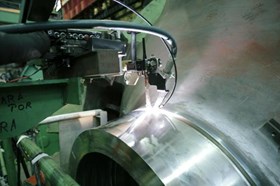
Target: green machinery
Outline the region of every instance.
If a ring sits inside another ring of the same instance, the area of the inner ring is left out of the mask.
[[[79,78],[74,78],[72,79],[49,80],[2,84],[0,86],[0,95],[1,99],[0,116],[1,120],[0,125],[0,137],[3,141],[3,147],[5,150],[4,155],[6,166],[9,183],[11,185],[16,185],[17,180],[15,178],[16,173],[14,159],[15,161],[15,157],[13,150],[12,138],[17,136],[33,128],[41,121],[68,103],[71,104],[81,104],[81,96],[82,86]],[[25,151],[27,148],[27,155],[33,158],[41,152],[39,148],[30,140],[23,140],[21,145],[25,146]],[[49,168],[45,168],[48,173]],[[52,167],[53,171],[57,170]],[[51,162],[53,160],[45,160]],[[42,164],[41,168],[45,167]]]
[[[0,24],[5,24],[18,23],[20,15],[20,0],[18,1],[13,1],[1,0],[0,3]]]
[[[81,101],[80,96],[81,89],[79,79],[64,79],[60,80],[50,80],[29,82],[25,82],[8,84],[4,84],[0,85],[0,92],[1,101],[0,116],[1,120],[0,125],[0,130],[1,138],[7,138],[15,136],[20,134],[33,127],[42,120],[56,111],[63,106],[68,103],[76,104],[80,104]]]
[[[52,159],[43,152],[55,152],[59,149],[45,149],[44,142],[46,130],[45,126],[37,127],[40,122],[67,104],[79,105],[83,102],[84,81],[79,77],[85,77],[87,82],[95,82],[93,96],[89,90],[89,103],[93,103],[96,108],[86,108],[85,110],[100,108],[109,111],[108,118],[115,118],[120,116],[120,107],[123,91],[123,86],[132,84],[145,75],[150,84],[165,89],[166,79],[170,72],[159,72],[160,61],[153,56],[149,59],[144,54],[141,60],[137,57],[136,43],[143,40],[143,50],[145,50],[144,34],[150,34],[158,37],[165,41],[171,55],[176,55],[176,43],[172,36],[166,32],[154,27],[118,21],[84,20],[61,21],[47,22],[55,1],[36,1],[25,1],[21,7],[23,11],[20,16],[20,22],[25,23],[29,21],[41,22],[1,26],[0,31],[8,34],[37,32],[44,30],[52,42],[49,52],[44,56],[40,65],[48,68],[42,68],[45,80],[25,81],[14,83],[0,83],[0,137],[4,151],[4,156],[9,185],[13,186],[18,184],[19,167],[21,162],[25,173],[26,169],[25,160],[33,162],[32,168],[38,182],[40,182],[40,169],[44,174],[50,185],[77,185],[73,179],[67,175],[56,165]],[[130,53],[131,59],[121,60],[126,54],[128,40],[131,44]],[[24,69],[25,74],[36,74],[38,69]],[[110,95],[106,97],[102,92],[109,87]],[[43,151],[33,142],[35,138],[41,145]],[[13,153],[20,149],[22,153]],[[45,12],[40,12],[43,5]],[[107,30],[99,31],[96,27]],[[141,37],[135,35],[142,32]],[[30,137],[21,136],[25,133]],[[18,154],[25,154],[25,158]],[[37,134],[38,127],[41,132]],[[54,138],[58,137],[57,133]],[[88,29],[83,31],[80,29]]]
[[[66,78],[62,79],[29,81],[14,83],[0,83],[0,90],[0,143],[4,150],[0,152],[1,175],[7,175],[8,183],[11,186],[18,185],[16,165],[19,167],[20,161],[15,162],[16,158],[15,149],[15,141],[18,136],[26,132],[32,135],[37,129],[43,131],[34,140],[41,140],[46,137],[47,133],[45,127],[37,127],[38,123],[58,110],[67,104],[81,104],[81,94],[83,90],[83,86],[80,78]],[[55,1],[43,2],[45,6],[45,12],[41,12],[41,16],[38,16],[38,1],[29,2],[24,0],[12,1],[1,0],[0,17],[0,22],[3,24],[8,24],[21,22],[25,22],[29,20],[39,21],[44,19],[44,21],[48,18]],[[30,140],[26,139],[21,141],[20,148],[24,148],[27,160],[29,160],[42,153],[39,147]],[[49,178],[50,172],[61,172],[61,178],[66,177],[50,158],[47,158],[45,165],[42,160],[40,167],[46,173],[45,176]],[[76,183],[68,176],[69,178],[63,179],[67,182],[55,183],[55,185],[64,185],[71,182]],[[29,67],[28,72],[22,72],[22,76],[35,70]],[[5,181],[2,176],[0,180],[0,185],[5,185]],[[49,152],[58,151],[57,146]],[[59,135],[55,134],[52,138],[57,139]],[[31,78],[38,76],[39,72]],[[52,177],[48,180],[54,180]]]

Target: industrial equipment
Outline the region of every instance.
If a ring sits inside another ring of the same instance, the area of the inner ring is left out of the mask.
[[[13,151],[15,143],[15,138],[21,134],[26,133],[28,138],[37,138],[37,126],[42,120],[67,104],[81,104],[82,93],[84,84],[91,84],[92,81],[102,82],[104,80],[114,82],[116,77],[124,77],[123,85],[136,85],[139,78],[143,77],[147,82],[168,93],[165,85],[167,76],[163,76],[160,60],[154,56],[147,58],[146,53],[141,60],[137,57],[136,44],[137,34],[141,33],[150,34],[165,40],[168,48],[172,56],[176,56],[176,45],[175,41],[169,33],[155,27],[141,25],[132,23],[117,21],[91,20],[79,20],[44,22],[48,19],[50,12],[50,6],[54,1],[49,2],[48,9],[41,13],[36,5],[39,1],[35,1],[30,4],[25,4],[21,19],[23,23],[19,24],[1,26],[0,31],[9,36],[5,42],[10,42],[8,38],[12,38],[14,33],[19,34],[45,32],[48,36],[50,40],[50,49],[38,60],[30,61],[19,77],[17,78],[19,69],[14,72],[8,71],[4,72],[2,76],[1,95],[1,121],[0,126],[1,138],[3,142],[5,164],[9,185],[21,184],[20,176],[16,179],[12,179],[16,175]],[[61,171],[31,140],[23,139],[26,136],[21,136],[16,143],[18,147],[26,157],[23,159],[21,152],[17,149],[17,175],[21,175],[20,168],[22,163],[27,178],[29,174],[24,160],[32,161],[32,168],[36,178],[37,184],[44,184],[40,177],[40,171],[42,171],[48,184],[63,185],[75,184],[75,182],[66,176]],[[130,46],[130,56],[127,55],[127,51],[128,39],[123,36],[123,32],[127,32],[131,37]],[[106,107],[98,107],[107,110],[109,119],[120,117],[120,112],[116,115]],[[40,71],[45,80],[27,80]],[[38,21],[34,23],[24,23],[29,20]],[[145,50],[145,43],[143,38],[143,49]],[[162,76],[161,81],[158,81],[158,76]],[[6,61],[2,64],[14,62],[12,61]],[[1,178],[5,175],[1,173]],[[122,59],[128,56],[126,60]],[[14,70],[14,66],[10,67]],[[59,175],[54,176],[54,173]]]
[[[42,16],[35,5],[25,5],[25,13],[21,15],[22,24],[0,26],[0,31],[8,34],[44,31],[50,39],[51,47],[40,59],[29,61],[24,70],[9,66],[10,71],[1,77],[3,82],[15,82],[0,84],[1,93],[0,118],[0,137],[4,151],[0,151],[0,158],[4,156],[5,162],[1,161],[0,183],[8,183],[2,175],[7,175],[9,185],[16,185],[21,164],[27,177],[31,176],[25,162],[31,161],[33,172],[38,184],[50,183],[54,185],[236,185],[280,185],[280,92],[279,79],[280,55],[278,51],[280,38],[279,33],[279,2],[272,0],[244,1],[218,1],[152,0],[142,12],[145,18],[153,20],[157,27],[147,25],[145,21],[136,19],[136,23],[107,20],[66,20],[46,22],[50,8]],[[43,131],[39,127],[45,127],[59,135],[59,165],[43,150],[48,148],[51,139],[42,135]],[[58,109],[68,104],[83,104],[83,108],[77,112],[51,116]],[[31,79],[39,72],[45,80]],[[37,21],[29,24],[28,19]]]
[[[178,70],[178,83],[176,91],[170,101],[163,109],[145,108],[131,113],[129,108],[137,102],[127,97],[123,99],[123,109],[127,109],[127,116],[104,127],[83,132],[77,139],[73,148],[70,162],[72,167],[71,172],[82,185],[106,182],[109,174],[112,181],[120,177],[124,177],[128,180],[132,179],[141,185],[274,185],[279,185],[279,164],[280,160],[279,151],[279,109],[280,91],[278,74],[279,68],[279,16],[278,12],[279,4],[274,1],[189,1],[177,0],[166,1],[164,9],[156,25],[163,28],[173,34],[178,43],[178,54],[176,59]],[[165,51],[157,39],[149,38],[146,43],[147,47],[166,57],[161,51]],[[127,171],[128,175],[118,175],[119,165]],[[130,96],[134,97],[140,92],[130,91]],[[93,173],[103,171],[100,177]],[[88,164],[96,165],[91,168]]]

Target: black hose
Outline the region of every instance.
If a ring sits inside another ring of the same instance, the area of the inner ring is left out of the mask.
[[[1,32],[12,33],[23,33],[55,29],[80,28],[96,28],[96,27],[116,30],[131,31],[143,33],[146,33],[157,36],[163,39],[168,43],[170,44],[171,50],[174,56],[176,56],[177,50],[177,48],[175,40],[169,33],[156,27],[152,26],[147,26],[128,22],[120,21],[97,20],[86,20],[82,19],[84,20],[68,20],[48,22],[33,23],[21,24],[8,25],[0,26],[0,30]]]

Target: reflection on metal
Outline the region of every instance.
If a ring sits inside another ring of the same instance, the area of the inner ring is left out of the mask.
[[[278,124],[280,120],[280,80],[279,76],[280,62],[279,44],[280,38],[279,11],[280,3],[272,0],[245,1],[241,0],[231,1],[196,1],[175,0],[167,2],[157,26],[170,32],[175,38],[178,43],[177,65],[179,74],[178,87],[170,103],[162,110],[154,110],[134,112],[100,129],[86,131],[78,137],[73,147],[71,156],[72,174],[76,175],[75,171],[85,154],[93,152],[100,153],[121,165],[141,185],[148,185],[154,176],[164,184],[171,185],[280,185],[279,147],[275,141],[268,138],[270,130],[261,127],[273,118]],[[138,107],[141,102],[145,106],[144,96],[140,96],[144,89],[143,83],[139,80],[139,87],[127,88],[123,97],[121,109],[122,113],[128,113],[133,109]],[[167,59],[165,49],[156,38],[148,37],[147,42],[147,51],[159,55],[163,59]],[[148,173],[153,176],[143,178]]]
[[[191,127],[191,123],[181,121],[166,112],[159,110],[147,109],[149,110],[137,111],[100,129],[94,129],[83,132],[77,139],[73,147],[70,159],[71,169],[72,176],[76,176],[83,167],[78,168],[78,164],[83,158],[85,153],[99,153],[113,160],[122,166],[133,178],[139,185],[148,185],[158,178],[163,185],[224,185],[231,183],[238,185],[249,185],[249,183],[234,164],[224,154],[224,153],[205,137]],[[110,173],[107,179],[112,179]]]
[[[106,124],[108,119],[107,116],[107,112],[100,109],[95,109],[97,110],[92,110],[81,112],[77,112],[59,115],[49,117],[40,122],[39,125],[53,124],[54,122],[58,122],[59,126],[59,130],[60,158],[60,166],[63,170],[63,171],[67,172],[68,168],[68,161],[70,154],[71,148],[75,140],[81,132],[94,127],[101,126]]]
[[[204,162],[202,161],[207,161],[206,158],[213,153],[213,147],[212,149],[210,145],[205,147],[203,148],[205,149],[201,149],[203,150],[199,152],[189,159],[181,164],[180,166],[176,168],[174,172],[170,173],[172,174],[163,179],[163,181],[165,184],[169,184],[171,182],[175,179],[181,176],[185,173],[190,171],[193,167],[198,165],[199,164]]]
[[[107,123],[107,112],[99,109],[95,110],[88,111],[75,113],[74,112],[72,116],[79,115],[78,117],[73,117],[70,119],[61,119],[59,122],[59,129],[60,157],[60,166],[61,166],[63,170],[67,172],[70,165],[68,163],[71,151],[71,147],[73,146],[75,140],[79,135],[79,134],[88,129],[95,127],[101,126]]]

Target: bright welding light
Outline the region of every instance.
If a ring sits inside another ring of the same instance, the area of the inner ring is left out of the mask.
[[[132,131],[144,122],[145,122],[146,118],[148,114],[148,112],[144,112],[143,114],[134,121],[130,130]]]
[[[159,97],[160,98],[157,98],[155,102],[153,107],[156,109],[157,108],[158,109],[162,107],[160,107],[162,102],[163,98]]]
[[[142,108],[137,110],[140,111],[144,111],[141,116],[136,119],[133,123],[132,128],[131,126],[131,131],[132,131],[139,126],[145,122],[148,122],[149,121],[149,117],[156,117],[161,113],[161,109],[160,109],[157,107],[147,106],[149,107]]]

